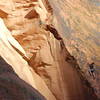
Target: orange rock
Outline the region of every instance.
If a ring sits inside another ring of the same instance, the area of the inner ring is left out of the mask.
[[[3,18],[7,18],[8,14],[9,13],[7,13],[1,9],[0,10],[0,17]]]
[[[32,10],[28,12],[29,13],[25,15],[25,18],[31,19],[36,18],[40,17],[39,16],[39,15],[33,8]]]

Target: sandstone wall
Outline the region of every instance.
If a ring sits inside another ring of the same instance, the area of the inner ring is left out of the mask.
[[[80,78],[80,74],[78,72],[75,68],[78,67],[77,63],[74,57],[70,55],[66,48],[66,47],[62,38],[59,39],[55,38],[55,37],[54,33],[50,32],[46,27],[47,23],[48,25],[52,24],[52,21],[53,17],[50,11],[49,13],[46,7],[45,8],[45,3],[44,3],[40,0],[8,0],[6,3],[6,0],[1,0],[0,2],[1,8],[3,12],[3,19],[0,19],[0,25],[2,26],[0,38],[0,46],[1,44],[0,51],[0,56],[1,56],[6,60],[8,64],[10,64],[19,77],[38,90],[42,95],[46,97],[47,100],[88,100],[91,96],[92,98],[91,93],[89,96],[88,93],[90,91],[87,91],[88,87],[85,88],[84,84]],[[53,28],[57,31],[55,27],[53,25]],[[58,34],[55,34],[60,36],[57,37],[61,37],[58,32]]]

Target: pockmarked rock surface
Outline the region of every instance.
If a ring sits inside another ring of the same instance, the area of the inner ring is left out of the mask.
[[[49,1],[51,6],[53,9],[54,17],[53,24],[62,36],[64,38],[65,44],[67,48],[71,55],[73,55],[76,59],[82,72],[84,73],[84,75],[86,78],[90,83],[93,88],[94,88],[95,92],[98,96],[100,98],[100,61],[100,24],[100,0],[47,0]],[[91,77],[88,71],[89,71],[89,63],[90,65],[93,61],[95,65],[95,81],[92,76]]]
[[[57,18],[52,14],[56,14],[53,10],[48,1],[49,0],[0,0],[0,8],[2,8],[3,12],[5,14],[6,14],[3,18],[1,13],[0,16],[0,26],[2,26],[0,32],[0,55],[13,69],[18,76],[28,84],[30,85],[38,91],[48,100],[97,100],[96,96],[92,87],[81,72],[76,59],[75,59],[73,55],[72,57],[66,47],[65,39],[63,35],[61,34],[62,30],[59,34],[59,29],[61,29],[60,26],[58,30],[57,29],[56,25],[59,25],[58,26],[62,24],[62,19],[57,20]],[[54,5],[55,0],[53,1],[51,0],[51,5],[55,6]],[[56,23],[53,25],[51,24]]]

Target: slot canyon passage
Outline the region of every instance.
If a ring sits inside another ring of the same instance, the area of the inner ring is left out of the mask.
[[[100,5],[100,0],[0,0],[0,100],[100,100],[100,38],[100,8],[99,3]],[[88,64],[93,62],[95,63],[95,79],[89,75],[88,71],[89,69]]]

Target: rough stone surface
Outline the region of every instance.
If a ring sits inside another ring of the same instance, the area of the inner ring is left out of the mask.
[[[65,44],[67,48],[71,55],[73,55],[76,59],[82,72],[86,78],[90,83],[93,88],[94,88],[95,92],[98,96],[100,98],[100,61],[100,24],[100,0],[48,0],[50,3],[53,9],[54,17],[53,21],[53,25],[55,26],[59,33],[64,38]],[[95,79],[91,76],[90,75],[88,71],[89,71],[89,63],[90,65],[93,61],[95,64]]]
[[[56,25],[59,23],[55,21],[58,20],[51,14],[53,14],[52,9],[48,1],[46,0],[0,0],[0,7],[3,8],[9,8],[7,14],[8,12],[8,14],[7,18],[2,19],[1,17],[0,20],[0,26],[2,26],[2,28],[0,31],[0,55],[14,70],[19,77],[30,85],[36,89],[48,100],[96,100],[96,97],[92,88],[85,79],[81,72],[77,63],[77,62],[73,56],[72,57],[68,51],[67,51],[65,43],[64,38],[56,29],[52,24],[53,19]],[[47,30],[47,25],[53,26],[48,29]],[[51,32],[51,29],[55,30]],[[60,23],[60,18],[59,21]]]
[[[1,9],[0,10],[0,17],[3,18],[7,18],[8,14],[4,11]]]

